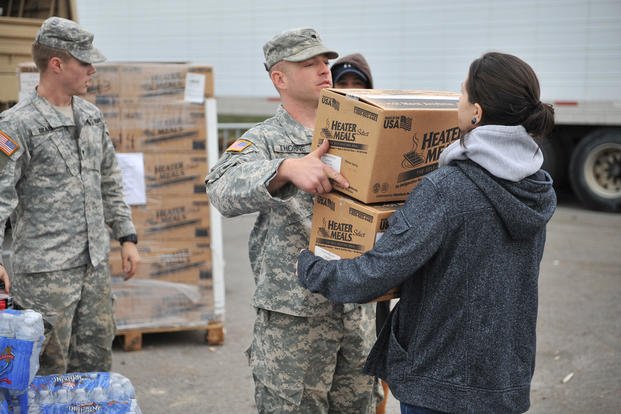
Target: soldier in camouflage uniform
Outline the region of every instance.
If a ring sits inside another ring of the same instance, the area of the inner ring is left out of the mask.
[[[112,306],[111,283],[107,260],[110,233],[122,243],[122,257],[127,278],[134,276],[139,259],[136,246],[137,240],[129,208],[123,199],[122,178],[102,114],[95,106],[75,95],[84,94],[95,70],[92,64],[106,59],[92,45],[93,36],[74,22],[53,16],[43,23],[33,44],[33,57],[40,73],[40,81],[35,91],[12,108],[0,114],[0,246],[4,237],[5,223],[10,216],[13,230],[11,291],[18,306],[36,310],[43,315],[46,327],[44,347],[40,360],[39,374],[46,374],[83,371],[108,371],[111,367],[111,348],[115,333]],[[8,282],[7,271],[0,265],[0,278]]]
[[[310,153],[312,136],[321,89],[332,86],[328,59],[338,57],[336,53],[323,45],[318,34],[313,29],[295,29],[276,36],[264,45],[265,64],[274,85],[280,94],[282,104],[273,117],[255,126],[229,147],[206,178],[207,192],[213,205],[226,217],[260,212],[249,239],[249,254],[256,285],[252,303],[257,311],[252,344],[247,352],[255,384],[255,400],[260,413],[375,413],[374,379],[361,373],[365,358],[374,340],[374,310],[372,305],[335,305],[301,287],[297,281],[295,265],[298,252],[309,245],[313,196],[331,191],[333,183],[343,186],[349,185],[343,176],[321,162],[320,158],[328,149],[328,141]]]

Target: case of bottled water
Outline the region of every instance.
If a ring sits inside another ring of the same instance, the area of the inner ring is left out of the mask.
[[[24,392],[36,374],[39,368],[39,357],[44,338],[44,328],[41,314],[32,310],[21,310],[7,309],[0,312],[0,388],[13,391]]]
[[[112,372],[91,372],[87,373],[70,373],[59,375],[36,376],[32,382],[25,397],[28,414],[59,414],[92,413],[129,414],[142,414],[136,399],[134,387],[129,379],[120,374]]]

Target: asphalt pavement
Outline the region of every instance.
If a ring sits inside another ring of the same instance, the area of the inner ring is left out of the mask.
[[[537,363],[532,385],[530,414],[566,414],[590,412],[604,414],[621,413],[621,215],[585,210],[568,196],[564,196],[548,227],[548,236],[540,273]],[[113,370],[127,376],[134,384],[142,411],[146,414],[209,413],[255,414],[252,379],[243,352],[250,343],[254,313],[249,304],[254,285],[247,255],[247,240],[255,215],[223,220],[226,298],[225,341],[222,346],[209,346],[204,341],[204,332],[194,331],[143,335],[143,350],[125,353],[118,342],[115,346]],[[399,414],[398,404],[391,396],[386,411],[390,414]]]

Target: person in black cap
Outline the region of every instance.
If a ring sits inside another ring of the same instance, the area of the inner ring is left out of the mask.
[[[39,376],[69,372],[110,371],[112,359],[112,344],[115,334],[108,255],[111,235],[122,244],[121,253],[126,279],[134,276],[140,258],[136,246],[137,238],[129,207],[124,200],[121,171],[101,111],[78,95],[85,94],[95,72],[94,64],[106,59],[92,44],[93,35],[73,21],[52,16],[42,23],[32,47],[33,59],[40,73],[39,85],[16,105],[0,115],[0,246],[3,239],[4,224],[11,217],[13,230],[12,253],[12,287],[7,283],[5,290],[11,289],[16,305],[42,313],[45,323],[45,340],[40,358]],[[8,271],[0,264],[0,280],[8,281]]]
[[[373,81],[370,68],[364,56],[359,53],[355,53],[343,57],[334,62],[331,68],[333,83],[335,88],[348,88],[369,89],[373,89]]]

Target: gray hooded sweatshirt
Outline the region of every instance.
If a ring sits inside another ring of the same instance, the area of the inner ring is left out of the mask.
[[[367,360],[365,371],[387,381],[394,396],[401,402],[451,413],[522,413],[529,408],[530,384],[535,364],[538,274],[545,241],[545,228],[555,209],[556,199],[550,176],[540,168],[541,158],[537,145],[522,127],[486,126],[477,128],[464,136],[464,147],[455,142],[444,151],[440,168],[426,176],[410,195],[404,206],[390,217],[388,230],[371,251],[355,259],[326,261],[304,251],[299,255],[298,268],[300,283],[312,291],[322,293],[334,302],[366,302],[396,286],[401,286],[401,297],[383,328]]]

